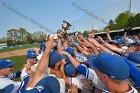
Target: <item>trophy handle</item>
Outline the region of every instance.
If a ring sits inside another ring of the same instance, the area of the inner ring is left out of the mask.
[[[67,23],[70,27],[71,25],[71,24],[64,20],[63,19],[63,23]]]

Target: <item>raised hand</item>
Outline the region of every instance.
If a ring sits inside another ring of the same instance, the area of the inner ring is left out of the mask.
[[[58,33],[58,35],[57,33],[58,39],[62,39],[63,38],[62,34]]]
[[[58,70],[57,71],[56,69],[55,74],[57,77],[58,78],[62,78],[63,76],[62,72]]]
[[[25,71],[28,75],[32,75],[34,73],[31,69],[32,66],[30,64],[26,64],[23,66],[27,69]]]
[[[52,36],[51,38],[50,36],[49,40],[47,36],[48,41],[45,43],[47,44],[45,44],[47,49],[51,49],[54,48],[55,45],[54,40],[54,36]]]
[[[82,87],[85,89],[89,89],[92,90],[92,86],[90,81],[86,78],[80,80],[83,85]]]
[[[68,90],[68,92],[66,93],[78,93],[78,89],[77,86],[76,86],[72,84]]]
[[[106,34],[110,34],[110,29],[106,29],[105,33],[106,31]]]
[[[98,35],[98,41],[102,43],[102,44],[105,43],[105,42],[100,35],[99,37]]]
[[[62,59],[61,66],[60,65],[60,70],[62,74],[65,74],[64,69],[64,65],[68,62],[65,62],[65,59]]]

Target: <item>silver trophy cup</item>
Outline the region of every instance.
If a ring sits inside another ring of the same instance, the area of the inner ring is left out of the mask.
[[[67,30],[69,30],[71,25],[71,24],[64,20],[63,19],[62,29],[58,29],[57,33],[59,33],[63,35],[65,37],[67,37]]]

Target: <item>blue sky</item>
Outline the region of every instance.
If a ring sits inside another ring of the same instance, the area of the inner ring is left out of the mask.
[[[13,28],[17,29],[21,27],[25,28],[27,31],[32,33],[36,31],[42,31],[48,34],[48,33],[52,33],[56,32],[59,28],[61,28],[62,21],[65,20],[69,22],[73,25],[70,31],[69,32],[73,31],[73,26],[75,30],[82,31],[87,29],[91,30],[91,17],[82,11],[77,8],[76,6],[79,6],[83,9],[84,9],[91,13],[99,18],[101,18],[108,23],[109,19],[114,19],[118,14],[127,10],[128,10],[129,0],[0,0],[0,37],[6,36],[7,29],[8,30]],[[140,13],[140,9],[139,4],[140,4],[140,0],[132,0],[132,12],[136,13]],[[93,28],[101,29],[106,25],[96,18],[92,18]],[[45,29],[49,29],[49,31],[42,28],[41,27],[41,26],[47,28]],[[74,3],[77,5],[75,6],[72,5]]]

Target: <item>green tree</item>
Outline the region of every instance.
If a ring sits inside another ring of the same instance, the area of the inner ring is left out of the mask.
[[[18,40],[17,36],[18,34],[18,30],[16,29],[11,29],[7,31],[7,44],[8,46],[12,46],[17,45],[16,41]]]
[[[0,38],[0,43],[6,43],[7,41],[7,37],[4,37]]]
[[[134,17],[135,23],[135,27],[136,27],[140,26],[140,13],[139,13]]]
[[[129,13],[127,10],[126,12],[120,13],[115,19],[115,21],[114,21],[111,19],[108,24],[109,25],[105,27],[105,29],[108,28],[112,30],[116,30],[125,28],[127,23],[128,23],[129,17]]]
[[[25,28],[19,28],[18,30],[16,29],[11,29],[7,31],[7,45],[11,46],[24,44],[33,43],[31,35],[28,31],[27,32]]]
[[[33,40],[39,42],[37,41],[42,41],[46,39],[46,33],[40,31],[36,31],[38,32],[34,32],[32,35],[32,38]]]
[[[115,29],[121,29],[125,28],[126,23],[127,24],[129,17],[129,12],[128,11],[123,13],[122,13],[118,15],[115,19],[115,23],[116,23]]]
[[[130,17],[127,23],[126,24],[125,28],[126,26],[126,28],[130,27],[132,27],[130,28],[135,27],[135,23],[134,16],[130,16]]]
[[[126,23],[126,27],[132,27],[130,28],[135,27],[136,27],[140,26],[140,13],[137,14],[130,17],[127,24]]]
[[[88,36],[89,32],[90,31],[86,30],[83,32],[83,36],[86,37]]]
[[[21,28],[18,29],[19,34],[18,39],[20,43],[21,41],[21,44],[28,44],[29,42],[27,38],[29,35],[30,37],[30,33],[27,31],[25,30],[27,29]]]

